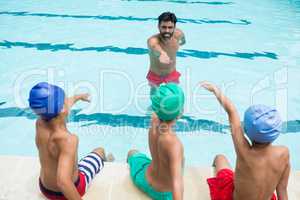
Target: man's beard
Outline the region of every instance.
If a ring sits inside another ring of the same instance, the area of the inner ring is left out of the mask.
[[[160,33],[160,34],[163,39],[170,39],[173,35],[173,33]]]

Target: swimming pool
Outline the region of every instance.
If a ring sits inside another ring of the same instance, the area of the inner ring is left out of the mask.
[[[139,0],[91,1],[87,2],[67,0],[63,2],[42,1],[12,1],[0,1],[0,155],[20,155],[37,156],[34,140],[35,132],[34,126],[35,117],[27,107],[28,92],[33,85],[39,81],[48,81],[62,86],[68,94],[89,91],[92,96],[92,104],[80,103],[75,106],[69,119],[68,128],[79,136],[80,140],[79,154],[83,155],[93,148],[99,146],[104,146],[108,152],[113,152],[117,161],[124,162],[129,149],[134,148],[148,152],[147,139],[149,96],[149,88],[145,78],[149,65],[146,43],[147,38],[157,32],[156,16],[165,11],[173,11],[179,19],[177,26],[185,32],[187,43],[180,49],[177,59],[177,68],[182,73],[181,84],[186,94],[185,116],[179,122],[176,128],[185,148],[185,157],[189,165],[210,165],[215,154],[224,152],[233,163],[235,158],[233,146],[228,131],[227,117],[215,99],[197,86],[199,81],[207,80],[218,84],[235,103],[241,116],[246,108],[253,103],[261,103],[277,106],[285,122],[283,133],[275,143],[286,145],[290,148],[293,169],[300,170],[299,146],[300,132],[300,87],[298,82],[300,75],[300,1],[290,0],[264,1],[254,0],[250,2],[239,0],[229,1]]]

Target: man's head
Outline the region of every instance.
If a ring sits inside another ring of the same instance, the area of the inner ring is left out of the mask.
[[[251,141],[255,143],[259,143],[261,144],[268,143],[272,143],[279,135],[281,130],[282,122],[278,112],[276,109],[263,105],[254,105],[249,107],[246,111],[244,115],[244,129],[246,134]]]
[[[158,118],[162,121],[172,121],[178,118],[182,114],[184,105],[184,94],[182,90],[177,84],[173,83],[169,83],[167,84],[161,84],[155,91],[151,97],[152,107],[153,111],[157,114]]]
[[[168,12],[163,12],[158,18],[158,26],[160,33],[161,37],[164,39],[170,39],[172,37],[175,30],[177,19],[174,13]]]
[[[42,118],[48,121],[57,116],[61,111],[63,109],[65,96],[63,89],[55,85],[52,85],[48,83],[44,82],[41,82],[36,85],[30,90],[29,99],[28,98],[30,108],[38,115]]]

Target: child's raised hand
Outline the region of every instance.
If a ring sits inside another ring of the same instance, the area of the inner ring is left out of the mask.
[[[85,94],[81,94],[80,96],[80,100],[87,102],[90,102],[90,94],[86,93]]]
[[[201,87],[202,87],[211,92],[216,93],[218,90],[218,88],[213,84],[207,81],[203,81],[200,83]]]

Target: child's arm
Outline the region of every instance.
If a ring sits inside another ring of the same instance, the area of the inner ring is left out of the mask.
[[[288,181],[290,172],[290,168],[289,155],[288,149],[286,149],[287,151],[286,155],[287,159],[287,164],[281,178],[280,179],[278,186],[277,184],[276,190],[277,196],[279,200],[288,200],[288,196],[287,189]]]
[[[183,198],[184,187],[183,184],[182,165],[182,161],[183,157],[181,149],[179,144],[174,144],[173,141],[168,141],[167,144],[169,147],[168,149],[170,172],[172,183],[172,194],[173,200],[182,200]]]
[[[78,141],[77,137],[74,136],[67,139],[65,139],[58,141],[59,151],[59,157],[57,171],[57,184],[59,188],[67,199],[72,200],[81,200],[81,198],[76,188],[72,179],[74,167],[76,160],[75,161],[77,151]]]
[[[158,118],[155,112],[153,112],[151,120],[151,124],[150,125],[148,135],[148,143],[152,159],[153,162],[159,162],[156,160],[157,158],[158,157],[154,155],[157,155],[157,142],[159,135],[157,132],[157,127],[158,129],[159,123],[160,123]],[[157,168],[153,169],[156,170],[157,170]],[[152,166],[155,167],[157,166]]]
[[[245,149],[246,150],[250,148],[250,146],[246,139],[245,139],[238,112],[232,102],[214,85],[208,82],[202,82],[201,85],[203,87],[214,94],[222,106],[225,110],[227,112],[231,129],[233,142],[236,150],[237,154],[243,153]]]
[[[81,100],[83,101],[90,102],[89,98],[89,94],[78,94],[80,95],[75,95],[71,97],[66,98],[65,103],[67,109],[70,110],[71,108],[77,101]]]

